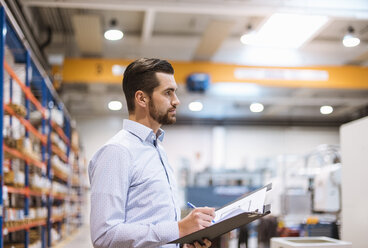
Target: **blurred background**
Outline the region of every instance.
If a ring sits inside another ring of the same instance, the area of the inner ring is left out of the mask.
[[[328,237],[322,242],[341,247],[364,247],[368,240],[362,232],[368,228],[367,219],[364,206],[368,201],[363,189],[367,171],[368,107],[368,2],[364,0],[196,0],[127,1],[63,0],[1,0],[3,15],[2,24],[7,30],[3,35],[4,80],[2,94],[4,99],[3,140],[5,185],[3,189],[4,224],[2,242],[5,247],[92,247],[89,235],[89,183],[86,171],[89,161],[98,148],[122,128],[123,119],[128,117],[125,99],[121,88],[122,76],[127,65],[134,60],[143,57],[154,57],[168,60],[173,65],[181,103],[177,111],[177,124],[165,127],[164,147],[178,180],[181,206],[184,215],[189,211],[185,202],[190,201],[196,205],[219,207],[246,193],[272,182],[274,188],[268,194],[266,201],[271,204],[271,215],[224,235],[214,242],[214,247],[275,247],[281,240],[269,241],[273,237]],[[315,239],[316,247],[324,247]]]

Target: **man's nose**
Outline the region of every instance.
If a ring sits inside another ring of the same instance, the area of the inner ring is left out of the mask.
[[[179,105],[180,103],[180,101],[176,94],[174,94],[174,98],[172,102],[172,105],[175,106]]]

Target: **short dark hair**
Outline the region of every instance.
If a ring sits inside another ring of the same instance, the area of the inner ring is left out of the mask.
[[[136,91],[141,90],[147,94],[151,97],[154,90],[158,85],[159,87],[159,82],[156,76],[156,72],[161,72],[174,75],[174,70],[172,66],[168,61],[159,59],[151,58],[141,58],[129,64],[124,73],[123,81],[122,82],[122,86],[126,99],[129,113],[134,112],[135,108],[134,100]]]

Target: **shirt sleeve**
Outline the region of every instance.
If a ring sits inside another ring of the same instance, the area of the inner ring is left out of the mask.
[[[90,163],[89,168],[89,173],[91,184],[91,213],[90,217],[91,235],[94,248],[101,248],[110,247],[108,248],[132,247],[136,248],[143,247],[147,248],[160,246],[179,237],[178,222],[164,222],[156,224],[150,224],[126,223],[126,212],[125,208],[127,200],[130,181],[131,157],[126,148],[116,145],[111,144],[102,148],[94,157]]]

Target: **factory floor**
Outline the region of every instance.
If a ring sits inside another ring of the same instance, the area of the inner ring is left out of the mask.
[[[90,237],[89,225],[83,225],[75,234],[70,236],[57,246],[57,248],[77,248],[75,247],[82,248],[91,248],[93,247],[91,242]]]

